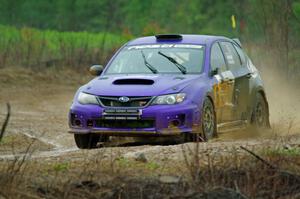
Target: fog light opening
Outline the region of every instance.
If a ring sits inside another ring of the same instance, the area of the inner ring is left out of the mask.
[[[89,120],[91,119],[87,120],[87,127],[93,127],[94,126],[93,121],[94,120]]]
[[[169,128],[179,127],[181,124],[181,122],[180,121],[176,119],[177,120],[173,120],[169,122]]]
[[[75,120],[75,125],[78,126],[82,126],[82,122],[78,119]]]

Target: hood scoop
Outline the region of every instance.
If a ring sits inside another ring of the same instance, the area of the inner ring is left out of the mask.
[[[118,85],[150,85],[154,84],[154,81],[149,79],[142,79],[133,78],[129,79],[119,79],[114,81],[113,84]]]

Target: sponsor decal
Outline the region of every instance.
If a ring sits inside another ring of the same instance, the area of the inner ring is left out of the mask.
[[[127,50],[134,50],[145,49],[162,48],[187,48],[198,49],[202,49],[203,47],[202,45],[198,45],[182,44],[154,44],[152,45],[139,45],[131,46],[127,47]]]
[[[222,79],[220,75],[219,74],[214,76],[218,82],[221,82]]]
[[[234,74],[230,71],[224,71],[226,72],[222,72],[221,75],[217,75],[213,76],[215,77],[217,81],[213,86],[214,99],[216,108],[220,108],[224,106],[225,106],[226,103],[228,103],[232,102],[232,98],[234,86]],[[229,84],[228,82],[222,80],[226,80],[227,79],[231,79],[233,80],[233,84]]]

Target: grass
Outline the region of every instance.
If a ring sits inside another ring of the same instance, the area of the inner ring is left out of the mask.
[[[19,66],[30,67],[39,70],[48,67],[59,67],[66,66],[75,69],[80,69],[84,66],[89,66],[93,64],[105,64],[115,51],[128,41],[129,37],[123,35],[104,32],[95,33],[83,32],[62,32],[51,30],[40,30],[26,27],[20,28],[9,26],[0,25],[0,67],[11,66]],[[266,69],[272,66],[275,68],[280,68],[276,60],[277,55],[271,54],[272,50],[260,44],[250,43],[244,43],[245,49],[253,59],[254,62],[259,66],[265,66]],[[300,61],[299,54],[299,48],[290,49],[289,56],[289,62],[288,73],[290,78],[298,80],[299,76],[294,74],[299,74],[299,65]]]
[[[274,149],[268,149],[264,151],[265,154],[271,156],[287,156],[291,157],[296,156],[296,157],[300,156],[300,148],[276,148]]]
[[[37,29],[24,27],[20,29],[13,27],[0,25],[0,67],[9,66],[22,65],[28,67],[38,68],[56,65],[60,66],[64,65],[67,66],[78,67],[87,64],[103,63],[111,53],[121,46],[127,40],[122,36],[109,33],[99,33],[77,32],[61,32],[50,30],[41,31]]]
[[[149,162],[146,164],[146,168],[150,170],[156,170],[160,168],[160,165],[158,163],[154,162]]]
[[[68,170],[69,168],[69,163],[65,162],[61,162],[63,163],[57,163],[53,165],[53,170],[57,172],[64,172]]]

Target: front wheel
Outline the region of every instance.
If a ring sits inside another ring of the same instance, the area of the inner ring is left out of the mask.
[[[109,138],[109,137],[104,135],[86,134],[74,134],[74,136],[75,142],[78,148],[83,149],[92,149],[97,147],[97,143],[100,142],[106,142]]]
[[[216,131],[216,120],[214,107],[211,100],[207,97],[206,97],[204,102],[203,105],[201,119],[201,121],[202,135],[205,141],[207,141],[215,136],[216,136],[217,132]]]
[[[203,103],[200,125],[198,132],[190,134],[187,134],[185,135],[186,141],[207,141],[211,139],[216,136],[217,136],[217,132],[216,117],[214,107],[212,101],[207,97],[206,97]]]

